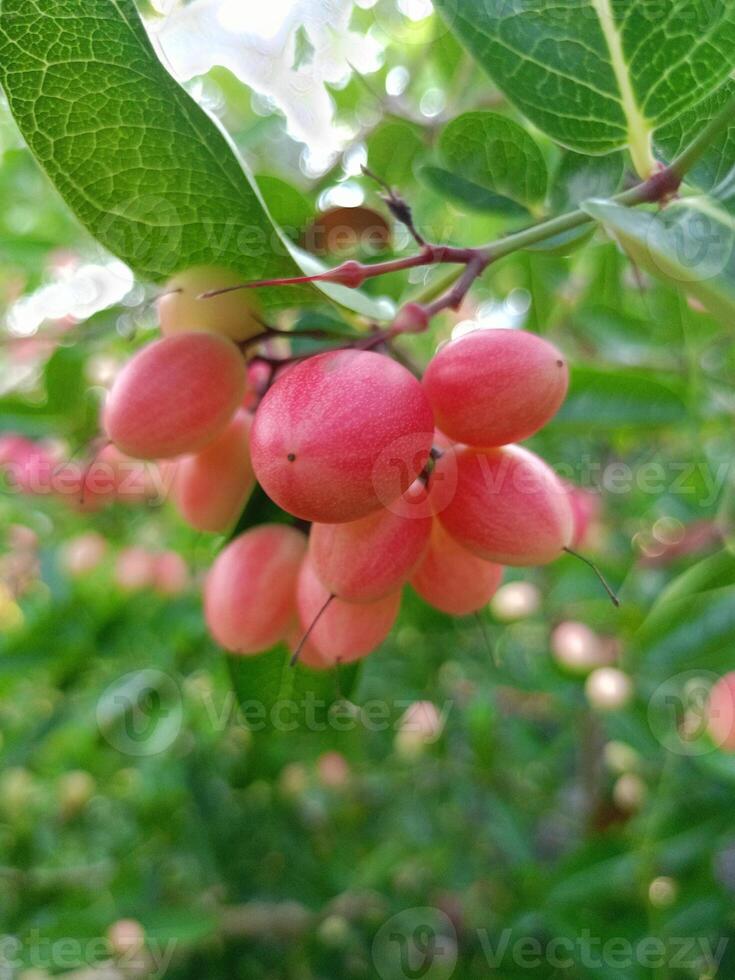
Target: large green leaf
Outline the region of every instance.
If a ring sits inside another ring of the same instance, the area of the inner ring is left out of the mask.
[[[550,193],[550,205],[554,212],[562,213],[572,210],[585,200],[594,197],[609,197],[618,190],[622,182],[624,167],[623,156],[617,152],[600,157],[588,156],[571,152],[565,152],[555,172]]]
[[[696,297],[727,326],[731,326],[735,315],[735,219],[720,202],[702,195],[673,202],[664,211],[652,212],[630,209],[605,201],[590,201],[582,205],[587,212],[602,223],[639,267],[656,277]]]
[[[642,660],[645,671],[654,677],[663,670],[707,669],[717,671],[732,664],[732,651],[735,640],[735,559],[729,552],[723,551],[694,566],[673,582],[661,596],[636,635],[636,647]]]
[[[420,177],[436,192],[462,209],[480,212],[497,214],[509,217],[530,219],[530,214],[524,206],[509,198],[479,185],[441,167],[433,166],[424,166],[419,172]]]
[[[685,422],[688,415],[685,403],[673,384],[667,384],[646,372],[624,371],[606,371],[591,367],[581,366],[573,369],[568,398],[552,425],[587,430],[595,429],[610,430],[652,428]]]
[[[735,82],[729,80],[725,85],[692,109],[684,113],[671,123],[661,129],[656,135],[656,144],[663,157],[670,161],[688,145],[712,118],[716,116],[727,104],[735,99]],[[704,191],[712,191],[716,196],[730,198],[728,208],[732,210],[733,202],[732,197],[733,189],[728,179],[735,168],[735,123],[731,123],[707,149],[703,156],[687,175],[686,182]]]
[[[262,246],[270,231],[266,210],[224,135],[203,111],[167,73],[155,55],[132,0],[89,0],[82,5],[74,0],[4,0],[0,8],[0,78],[14,116],[28,144],[72,210],[99,241],[143,276],[159,281],[183,266],[219,261],[254,277],[277,276],[297,271],[289,258]]]
[[[367,144],[369,165],[376,175],[386,182],[399,188],[411,184],[414,179],[414,172],[416,163],[426,151],[420,128],[408,122],[389,121],[380,126],[368,139]]]
[[[545,197],[547,185],[547,171],[544,159],[538,146],[526,130],[512,120],[492,112],[471,112],[454,119],[442,132],[439,149],[444,165],[452,173],[486,189],[510,198],[522,204],[538,203]]]
[[[553,4],[489,2],[485,0],[437,0],[438,9],[500,88],[529,119],[561,144],[584,153],[603,153],[630,145],[637,168],[642,172],[652,169],[651,136],[655,129],[703,99],[728,77],[735,53],[735,8],[730,0],[713,0],[705,5],[699,0],[666,0],[653,4],[648,0],[561,0]]]
[[[132,0],[2,0],[0,7],[0,79],[14,117],[29,146],[73,212],[98,241],[145,278],[159,282],[181,269],[205,263],[230,267],[250,279],[298,275],[305,263],[272,223],[261,195],[226,135],[166,71],[154,52]],[[324,289],[336,300],[369,316],[382,315],[373,302],[341,287]],[[265,303],[292,304],[319,296],[316,290],[273,289],[262,292]]]

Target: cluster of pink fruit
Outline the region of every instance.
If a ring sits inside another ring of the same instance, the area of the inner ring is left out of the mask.
[[[173,494],[183,515],[196,529],[223,532],[233,525],[256,481],[297,524],[269,524],[251,529],[230,543],[218,557],[204,585],[207,622],[218,643],[234,653],[255,654],[287,642],[307,665],[322,669],[364,657],[386,638],[398,615],[403,587],[408,583],[428,602],[448,614],[466,615],[485,607],[501,583],[503,565],[534,565],[553,561],[575,541],[575,516],[571,493],[540,458],[514,444],[538,432],[560,408],[568,387],[566,361],[552,345],[530,333],[482,330],[447,345],[432,361],[422,382],[391,358],[357,346],[286,361],[254,412],[244,349],[251,350],[263,329],[236,294],[224,294],[207,304],[195,299],[200,291],[229,285],[207,269],[173,283],[159,306],[164,337],[138,353],[117,378],[105,410],[106,433],[121,452],[143,460],[178,459]]]
[[[504,565],[523,566],[550,563],[575,543],[575,516],[569,490],[539,457],[513,444],[538,432],[559,410],[568,388],[566,361],[552,345],[528,332],[477,331],[444,347],[430,364],[422,383],[391,358],[365,350],[334,350],[299,361],[282,374],[261,400],[252,425],[250,446],[254,472],[263,489],[284,511],[311,525],[308,538],[294,527],[270,525],[246,532],[220,553],[204,589],[207,619],[216,639],[231,652],[254,654],[284,641],[296,648],[303,663],[320,669],[367,656],[389,633],[398,614],[403,586],[409,583],[426,602],[457,617],[481,610],[490,600],[501,582]]]
[[[104,409],[104,427],[114,450],[139,461],[170,461],[175,470],[172,494],[183,516],[197,529],[221,533],[232,529],[257,480],[273,502],[295,521],[253,528],[230,543],[218,557],[205,584],[206,618],[214,636],[227,650],[248,655],[288,642],[307,665],[324,668],[364,657],[386,638],[398,614],[403,587],[409,582],[424,600],[448,614],[465,616],[487,605],[500,584],[504,565],[523,566],[550,563],[575,543],[575,497],[540,458],[515,444],[537,433],[559,410],[568,389],[568,365],[555,347],[532,333],[483,329],[448,344],[434,357],[421,381],[393,359],[360,343],[302,358],[285,358],[256,394],[248,380],[263,364],[262,355],[249,356],[269,334],[240,293],[225,293],[203,302],[200,292],[230,286],[233,277],[205,268],[179,276],[158,303],[163,337],[138,352],[117,377]]]

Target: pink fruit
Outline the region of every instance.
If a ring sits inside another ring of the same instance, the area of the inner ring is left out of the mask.
[[[139,547],[131,547],[121,551],[116,562],[115,577],[118,586],[127,591],[137,591],[145,589],[152,584],[154,572],[154,560],[152,555],[144,549]]]
[[[426,549],[431,532],[432,520],[426,516],[403,516],[390,510],[382,510],[356,521],[344,524],[313,524],[310,536],[310,556],[320,580],[328,591],[349,602],[373,602],[399,590],[407,581]]]
[[[307,665],[324,668],[356,661],[365,657],[375,650],[389,635],[399,612],[401,599],[400,591],[373,603],[353,604],[337,598],[333,599],[310,633],[307,646],[311,648],[311,656],[307,650],[304,661]],[[311,561],[308,557],[303,563],[298,581],[297,600],[300,624],[304,632],[311,628],[331,595],[319,579]]]
[[[250,457],[249,441],[252,416],[242,408],[221,434],[198,454],[184,458],[179,462],[173,489],[173,498],[183,518],[195,529],[216,533],[226,532],[239,517],[255,483]]]
[[[104,559],[107,552],[107,542],[100,534],[90,531],[73,538],[64,545],[61,554],[61,561],[68,574],[74,577],[85,575],[97,568]]]
[[[567,491],[551,469],[537,456],[519,447],[511,446],[501,449],[481,451],[463,447],[452,453],[447,453],[437,462],[436,473],[440,474],[445,467],[456,468],[456,493],[438,514],[443,526],[460,544],[486,560],[513,566],[542,565],[561,557],[563,549],[570,546],[574,528],[572,512]]]
[[[731,672],[719,679],[710,692],[708,707],[708,729],[713,742],[727,752],[735,752],[735,672]]]
[[[139,459],[171,458],[182,454],[198,452],[221,433],[239,406],[245,390],[245,368],[241,355],[234,343],[219,336],[201,333],[189,333],[169,337],[151,344],[136,354],[119,375],[110,393],[105,412],[105,425],[110,438],[122,452]]]
[[[190,582],[189,569],[182,556],[176,552],[168,551],[155,556],[153,563],[153,581],[156,591],[165,596],[176,596],[182,594],[188,589]]]
[[[601,509],[599,496],[587,490],[566,482],[565,485],[568,492],[574,519],[574,532],[572,547],[578,548],[583,546],[590,530],[591,525],[599,518]]]
[[[255,473],[267,494],[282,508],[300,518],[321,523],[339,523],[357,520],[397,499],[423,470],[429,458],[433,432],[432,414],[420,384],[404,367],[381,355],[366,351],[344,350],[317,355],[295,365],[267,392],[258,410],[252,432],[251,449]]]
[[[299,569],[306,551],[306,538],[300,531],[281,525],[263,525],[245,533],[232,542],[220,553],[207,577],[204,592],[205,616],[212,635],[226,649],[234,653],[251,654],[265,651],[285,639],[296,617],[295,592]]]
[[[494,329],[472,332],[445,346],[430,363],[423,380],[424,388],[435,415],[437,426],[451,439],[477,447],[497,447],[527,439],[550,421],[562,405],[568,389],[568,369],[564,358],[554,346],[536,335],[521,331]]]
[[[465,616],[480,610],[489,603],[502,582],[503,568],[478,557],[458,544],[443,528],[439,522],[435,520],[428,551],[410,581],[413,588],[426,602],[443,612],[455,616]]]

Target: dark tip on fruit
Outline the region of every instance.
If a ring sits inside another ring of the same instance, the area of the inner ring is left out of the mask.
[[[296,455],[293,453],[289,453],[287,457],[288,461],[291,462],[295,462],[296,460]]]
[[[564,364],[563,360],[559,359],[556,363],[558,364],[556,365],[561,368],[562,366],[563,368]]]

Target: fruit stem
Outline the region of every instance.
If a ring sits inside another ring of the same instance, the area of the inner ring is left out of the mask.
[[[290,666],[295,667],[298,663],[302,652],[314,630],[336,596],[335,594],[331,594],[317,614],[306,632],[300,641],[290,661]]]
[[[672,162],[632,188],[612,197],[611,201],[616,204],[631,207],[647,203],[664,202],[678,191],[687,174],[712,144],[735,120],[735,98],[732,98]],[[475,251],[486,258],[486,266],[517,251],[596,221],[581,208],[571,212],[549,219],[516,233],[509,235]],[[452,271],[437,282],[429,283],[414,299],[414,303],[428,302],[452,287],[463,276],[462,272]]]
[[[601,583],[615,607],[619,608],[621,604],[620,599],[609,584],[596,564],[592,561],[583,555],[569,547],[564,547],[563,551],[587,565],[595,574]]]
[[[428,243],[415,228],[410,207],[387,183],[364,167],[364,173],[376,181],[388,193],[384,200],[396,219],[405,225],[421,249],[414,255],[368,265],[352,260],[317,275],[259,280],[201,294],[200,299],[208,299],[238,290],[316,283],[331,283],[359,289],[367,280],[391,273],[432,265],[453,264],[465,267],[426,288],[411,305],[410,328],[395,324],[390,337],[409,332],[415,333],[426,328],[433,317],[448,309],[458,309],[475,282],[491,264],[515,252],[595,222],[594,218],[581,208],[538,223],[480,248],[462,248]],[[687,173],[701,158],[707,149],[735,119],[735,97],[716,115],[675,159],[635,186],[610,198],[611,202],[626,207],[656,203],[663,204],[677,193]]]

